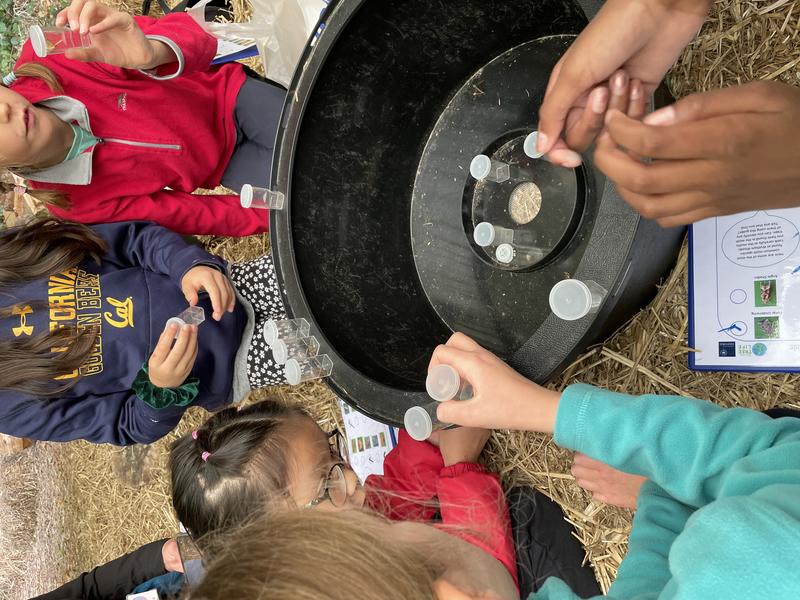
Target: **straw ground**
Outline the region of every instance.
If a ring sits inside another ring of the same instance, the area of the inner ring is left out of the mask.
[[[0,481],[14,488],[13,501],[8,505],[9,494],[0,491],[4,507],[0,540],[4,548],[15,547],[19,551],[0,558],[0,596],[18,599],[144,543],[175,532],[177,525],[171,511],[165,466],[167,447],[173,438],[190,430],[206,417],[202,410],[191,410],[174,434],[149,448],[139,474],[120,471],[125,451],[78,442],[58,447],[46,446],[52,457],[39,464],[31,449],[13,465],[3,461],[3,474],[14,468],[26,470],[20,481],[9,485],[7,476]],[[553,386],[559,389],[577,380],[624,392],[674,394],[707,398],[725,406],[745,406],[761,410],[774,406],[796,407],[800,377],[787,374],[694,373],[687,369],[687,258],[685,248],[670,276],[654,301],[601,347],[592,348],[575,362]],[[684,53],[668,78],[675,96],[759,79],[778,79],[794,85],[800,84],[800,1],[718,0],[698,39]],[[604,589],[610,585],[625,551],[631,512],[598,504],[574,484],[569,472],[571,456],[542,435],[496,431],[483,459],[502,474],[505,484],[531,483],[558,501],[575,528]],[[337,418],[333,396],[321,385],[279,389],[275,394],[286,401],[298,401],[308,407],[324,427],[331,427]],[[261,236],[244,240],[208,239],[204,241],[211,250],[232,260],[254,257],[267,249],[268,240]],[[27,574],[23,565],[37,555],[51,562]],[[28,10],[33,15],[51,12],[46,3],[42,11]],[[240,0],[236,13],[243,16],[246,5]],[[7,527],[13,516],[19,526]],[[133,1],[128,8],[135,11],[139,4]]]

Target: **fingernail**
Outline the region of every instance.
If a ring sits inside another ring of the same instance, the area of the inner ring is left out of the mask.
[[[646,125],[657,126],[669,125],[675,122],[677,115],[674,106],[668,106],[658,110],[646,116],[643,121]]]
[[[620,72],[612,77],[612,90],[616,95],[620,95],[625,93],[625,89],[627,82],[627,76],[624,72]]]
[[[591,108],[594,113],[598,114],[602,114],[606,110],[607,104],[607,92],[606,88],[601,88],[594,91],[592,96],[591,103]]]
[[[540,131],[538,132],[537,147],[537,152],[545,152],[549,145],[549,140],[548,136]]]
[[[582,160],[581,156],[577,153],[570,150],[565,150],[563,156],[562,165],[567,168],[576,168],[582,164]]]
[[[630,97],[633,100],[637,100],[641,98],[643,93],[642,85],[639,81],[635,81],[631,86]]]
[[[77,21],[71,20],[69,23],[69,25],[70,29],[75,30],[77,30],[79,27],[79,22]]]

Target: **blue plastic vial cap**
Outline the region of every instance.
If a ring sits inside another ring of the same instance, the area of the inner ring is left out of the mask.
[[[523,145],[523,151],[528,157],[536,159],[540,158],[544,155],[537,150],[538,136],[538,132],[534,131],[525,138]]]
[[[487,155],[479,154],[472,159],[470,166],[470,173],[472,177],[478,180],[483,180],[490,174],[491,168],[491,160]]]
[[[429,372],[426,379],[426,391],[431,398],[438,401],[446,401],[451,400],[457,396],[461,383],[460,374],[450,365],[441,364],[432,368]]]
[[[433,431],[433,425],[431,417],[423,407],[415,406],[407,410],[404,417],[404,427],[408,434],[414,439],[418,441],[423,441],[429,438]]]
[[[473,237],[476,244],[481,247],[485,247],[489,246],[494,242],[496,235],[494,226],[488,222],[482,222],[475,226]]]
[[[500,263],[507,264],[513,260],[515,253],[513,246],[510,244],[505,243],[499,245],[496,250],[495,254],[496,258]]]

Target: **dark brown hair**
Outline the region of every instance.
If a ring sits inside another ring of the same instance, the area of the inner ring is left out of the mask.
[[[46,218],[0,232],[0,293],[8,293],[15,287],[36,279],[45,278],[76,266],[85,260],[92,259],[99,263],[106,250],[106,243],[90,229],[82,224],[64,222],[53,218]],[[78,329],[71,326],[30,337],[22,337],[0,341],[0,388],[38,396],[52,396],[67,390],[75,383],[74,379],[61,384],[55,379],[72,373],[84,363],[92,349],[99,333],[93,329]],[[9,317],[16,306],[41,304],[42,300],[30,302],[18,302],[0,309],[0,318]],[[63,348],[65,351],[53,352],[54,348]]]
[[[298,406],[285,405],[275,400],[267,400],[242,408],[230,407],[214,415],[198,430],[175,441],[171,448],[169,462],[171,477],[173,505],[179,519],[196,541],[213,532],[233,529],[255,516],[261,515],[278,501],[287,498],[289,483],[288,452],[291,430],[287,426],[295,418],[311,418]]]
[[[43,64],[31,62],[21,64],[12,72],[18,77],[30,77],[40,79],[54,92],[61,93],[63,89],[54,72]],[[65,209],[69,208],[70,203],[67,195],[59,191],[46,189],[34,189],[29,187],[27,193],[41,202],[46,205],[51,205]],[[9,192],[15,186],[0,182],[0,192]],[[7,168],[14,169],[15,167],[26,168],[28,165],[3,165]]]
[[[387,541],[379,517],[351,511],[339,512],[313,511],[281,511],[256,520],[216,543],[202,584],[188,597],[192,600],[257,600],[265,598],[272,600],[346,600],[369,598],[385,600],[435,600],[434,582],[443,575],[444,568],[434,564],[435,549],[424,544],[398,540]]]

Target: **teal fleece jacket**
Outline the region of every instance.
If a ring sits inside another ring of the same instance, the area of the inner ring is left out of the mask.
[[[615,599],[674,598],[687,599],[800,598],[800,418],[772,419],[761,413],[746,409],[724,409],[711,403],[679,397],[649,395],[634,397],[576,384],[563,392],[557,415],[554,437],[557,445],[578,451],[623,471],[644,475],[650,480],[642,487],[626,556],[608,596]],[[551,577],[529,600],[577,598],[562,581]]]

